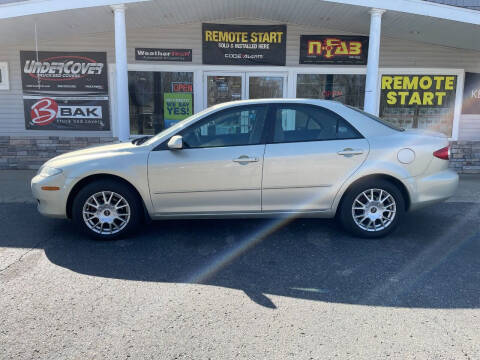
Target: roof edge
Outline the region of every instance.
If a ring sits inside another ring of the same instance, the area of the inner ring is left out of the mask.
[[[71,0],[67,1],[63,0],[29,0],[21,2],[11,2],[13,3],[0,4],[0,19],[4,19],[30,15],[77,9],[101,6],[107,6],[132,3],[148,1],[151,0]]]
[[[371,8],[383,9],[389,11],[394,11],[431,17],[449,20],[471,24],[480,25],[480,11],[467,8],[460,7],[438,3],[420,0],[344,0],[319,0],[321,1],[342,4],[346,4]]]

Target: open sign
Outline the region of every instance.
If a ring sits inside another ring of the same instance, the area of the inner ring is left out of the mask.
[[[176,93],[180,92],[187,93],[192,93],[193,91],[193,87],[192,83],[188,82],[172,82],[172,92]]]

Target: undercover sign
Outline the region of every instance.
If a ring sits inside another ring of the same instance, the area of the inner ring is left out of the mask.
[[[449,107],[452,99],[455,97],[457,76],[453,75],[383,75],[381,81],[381,93],[382,101],[386,107]]]
[[[25,123],[26,129],[33,130],[109,130],[109,105],[108,98],[103,97],[93,98],[64,98],[49,96],[42,97],[40,96],[25,96],[24,101]]]
[[[284,66],[286,58],[286,25],[236,25],[214,24],[204,23],[202,26],[202,38],[203,60],[203,64],[228,65],[275,65]]]
[[[300,64],[329,64],[352,65],[366,65],[368,54],[368,37],[364,36],[323,35],[301,35],[300,40]]]
[[[85,94],[106,94],[108,90],[106,56],[106,52],[78,52],[20,51],[20,56],[22,76],[22,87],[24,92],[34,93],[49,92],[73,92]]]
[[[135,59],[142,61],[169,61],[188,62],[192,61],[192,49],[172,49],[150,48],[135,48]]]

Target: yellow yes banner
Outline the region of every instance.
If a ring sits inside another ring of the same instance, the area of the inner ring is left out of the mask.
[[[384,107],[449,107],[455,96],[457,79],[457,75],[383,75],[381,79],[381,102]]]

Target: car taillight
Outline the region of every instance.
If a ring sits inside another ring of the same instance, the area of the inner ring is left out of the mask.
[[[449,146],[444,147],[434,152],[433,155],[438,158],[445,160],[449,160],[450,151],[449,150]]]

